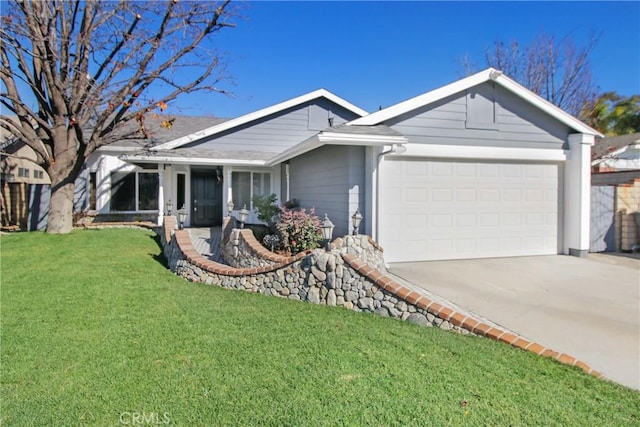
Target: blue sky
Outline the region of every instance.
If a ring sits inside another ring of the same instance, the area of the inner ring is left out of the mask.
[[[600,34],[599,42],[591,57],[593,75],[601,91],[616,91],[625,95],[640,93],[640,2],[402,2],[340,1],[324,2],[308,1],[286,2],[258,1],[243,4],[240,12],[243,17],[236,28],[220,34],[216,41],[219,50],[227,53],[229,61],[228,71],[234,78],[234,85],[222,85],[235,93],[233,98],[217,95],[194,95],[174,101],[184,114],[235,117],[322,87],[369,111],[374,111],[464,77],[461,59],[466,53],[480,65],[485,51],[498,38],[506,41],[516,39],[525,45],[541,31],[560,37],[571,36],[578,44],[585,43],[592,31]]]

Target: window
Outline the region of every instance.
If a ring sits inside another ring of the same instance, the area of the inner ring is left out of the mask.
[[[186,175],[181,173],[177,175],[177,201],[176,208],[179,209],[185,205],[186,201]]]
[[[113,172],[111,175],[111,211],[158,210],[158,200],[159,182],[157,173],[135,172]]]
[[[271,190],[271,186],[270,173],[244,172],[232,172],[232,189],[233,201],[237,209],[241,209],[245,204],[248,208],[252,208],[251,199],[255,196],[261,196],[270,194]]]
[[[39,179],[43,179],[44,174],[43,171],[39,170],[34,170],[34,178]]]
[[[18,168],[18,177],[21,177],[28,178],[30,174],[30,170],[27,168]]]
[[[96,181],[97,183],[97,176],[96,172],[90,172],[89,193],[89,209],[92,210],[96,210],[96,202],[97,186]]]

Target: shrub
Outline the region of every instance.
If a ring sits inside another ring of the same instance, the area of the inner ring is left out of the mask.
[[[280,212],[280,210],[276,203],[277,198],[275,194],[269,194],[271,195],[255,196],[252,198],[253,206],[257,214],[258,219],[266,223],[271,231],[275,231],[275,223]]]
[[[294,254],[310,249],[318,248],[322,239],[322,235],[320,227],[320,220],[315,214],[315,210],[311,209],[309,213],[306,213],[305,209],[297,210],[292,210],[282,207],[280,210],[280,220],[275,224],[280,240],[279,242],[281,250]]]

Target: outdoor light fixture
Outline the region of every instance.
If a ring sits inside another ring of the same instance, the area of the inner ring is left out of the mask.
[[[325,213],[324,219],[321,223],[320,227],[322,231],[323,237],[325,241],[325,247],[326,251],[330,251],[330,242],[332,238],[334,227],[334,225],[328,217],[329,216]]]
[[[184,223],[186,222],[187,216],[187,212],[185,207],[184,204],[182,208],[178,210],[178,214],[179,228],[180,230],[184,229]]]
[[[357,236],[358,232],[358,229],[360,225],[362,218],[363,218],[358,208],[351,218],[352,220],[353,230],[352,234]]]
[[[231,216],[232,213],[234,208],[234,204],[232,200],[230,200],[227,205],[228,215],[229,216]]]
[[[173,208],[174,206],[170,198],[166,204],[167,214],[168,215],[172,215]]]
[[[246,207],[246,203],[240,211],[239,210],[239,215],[238,220],[240,223],[240,228],[244,228],[244,225],[246,221],[249,214],[249,212]]]

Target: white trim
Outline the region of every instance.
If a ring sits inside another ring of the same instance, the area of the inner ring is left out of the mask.
[[[297,97],[239,117],[191,134],[156,146],[151,148],[153,150],[173,149],[189,143],[245,124],[279,112],[321,97],[323,97],[360,116],[369,114],[364,110],[339,97],[324,89],[317,90]]]
[[[399,103],[347,123],[347,125],[376,125],[411,111],[441,100],[447,97],[488,81],[494,81],[500,85],[579,133],[603,137],[603,135],[539,96],[512,80],[493,68],[489,68],[468,77]]]
[[[144,148],[142,147],[125,147],[119,146],[118,147],[117,142],[112,144],[98,148],[96,151],[97,153],[116,152],[130,152],[139,151]]]
[[[408,142],[407,137],[399,135],[394,136],[390,135],[378,135],[358,134],[329,132],[321,132],[318,136],[319,141],[334,145],[360,145],[364,146],[383,145],[404,144]]]
[[[565,169],[565,181],[564,204],[565,208],[564,229],[563,252],[567,254],[576,253],[580,254],[588,251],[590,243],[590,163],[591,147],[594,139],[594,135],[572,134],[568,137],[569,149],[569,157]]]
[[[186,157],[156,156],[132,155],[123,155],[118,158],[126,161],[133,162],[146,162],[161,163],[184,164],[199,166],[209,165],[222,166],[226,165],[257,166],[266,166],[267,162],[264,160],[249,160],[227,159],[212,159],[208,158]]]
[[[405,153],[397,155],[393,155],[393,157],[418,157],[441,158],[464,159],[508,160],[541,161],[561,162],[567,160],[568,154],[566,150],[527,148],[492,147],[476,146],[461,146],[426,144],[410,144],[404,145],[407,149]]]
[[[364,117],[356,119],[346,124],[349,125],[374,125],[381,124],[390,119],[421,107],[432,103],[482,83],[489,79],[490,68],[481,72],[417,96],[370,114]]]
[[[271,158],[266,164],[272,166],[303,154],[324,145],[374,146],[399,145],[407,144],[408,139],[404,136],[389,136],[360,134],[340,133],[330,132],[321,132]]]

